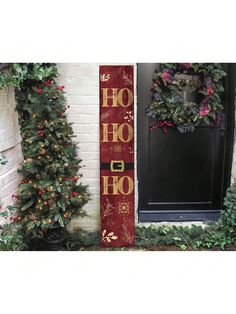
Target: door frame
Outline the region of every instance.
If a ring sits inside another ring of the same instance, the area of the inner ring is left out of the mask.
[[[147,176],[142,176],[143,171],[148,171],[147,155],[142,147],[147,146],[149,128],[148,124],[149,124],[148,118],[143,110],[144,108],[139,105],[142,98],[142,91],[139,87],[141,83],[146,88],[150,89],[152,80],[152,76],[149,81],[142,81],[140,74],[142,63],[138,63],[137,66],[137,167],[138,189],[138,222],[145,222],[176,221],[195,221],[218,220],[221,208],[214,210],[205,209],[197,210],[182,210],[181,208],[174,210],[151,210],[145,209],[147,202],[147,189],[148,185]],[[224,165],[223,170],[223,174],[222,195],[225,195],[226,190],[230,184],[233,156],[235,117],[235,105],[236,83],[236,63],[222,63],[223,69],[228,73],[225,79],[224,77],[224,82],[225,91],[222,96],[222,102],[227,105],[225,121],[226,121],[225,128],[225,149],[223,153],[223,161]],[[142,160],[146,161],[141,163],[138,161]],[[222,208],[223,206],[223,196],[222,198]],[[146,129],[146,133],[142,131]]]

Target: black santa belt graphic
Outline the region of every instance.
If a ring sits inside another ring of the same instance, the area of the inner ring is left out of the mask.
[[[110,170],[112,172],[123,172],[127,170],[134,170],[134,163],[132,162],[126,162],[122,160],[112,160],[111,162],[103,163],[101,163],[101,170]]]

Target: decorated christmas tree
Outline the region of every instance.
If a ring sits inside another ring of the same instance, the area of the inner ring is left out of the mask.
[[[19,116],[22,140],[22,150],[24,159],[20,168],[21,180],[19,187],[18,195],[15,195],[16,203],[19,213],[19,220],[24,227],[27,235],[34,236],[41,236],[48,230],[57,226],[65,227],[74,216],[83,215],[85,214],[83,207],[88,201],[90,197],[87,186],[83,185],[80,180],[81,176],[79,173],[81,167],[81,161],[77,156],[77,146],[73,139],[74,136],[72,126],[67,120],[66,111],[69,107],[64,96],[64,86],[60,86],[56,83],[57,71],[56,67],[52,64],[14,64],[13,71],[11,76],[14,80],[14,72],[19,83],[16,92],[17,109]]]

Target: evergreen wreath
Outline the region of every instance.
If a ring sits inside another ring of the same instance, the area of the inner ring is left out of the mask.
[[[223,109],[220,97],[220,95],[224,90],[221,80],[226,74],[219,64],[187,63],[165,63],[161,65],[160,71],[155,71],[153,79],[153,85],[151,89],[153,93],[152,102],[146,110],[147,116],[155,119],[157,123],[151,126],[150,129],[162,128],[163,132],[166,133],[169,127],[175,127],[180,133],[193,132],[198,125],[209,125],[213,123],[218,126],[220,122],[221,113]],[[197,91],[198,102],[184,100],[184,91],[192,93]]]

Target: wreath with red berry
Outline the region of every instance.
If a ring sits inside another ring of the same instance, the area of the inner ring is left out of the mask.
[[[193,132],[198,125],[210,125],[212,124],[219,125],[221,114],[223,107],[221,101],[220,95],[224,90],[222,83],[222,79],[226,74],[219,64],[187,63],[166,63],[161,64],[160,71],[155,71],[153,78],[153,85],[151,89],[153,93],[152,102],[146,110],[148,117],[155,119],[157,123],[150,127],[151,129],[160,128],[166,133],[169,127],[175,127],[180,133]]]

